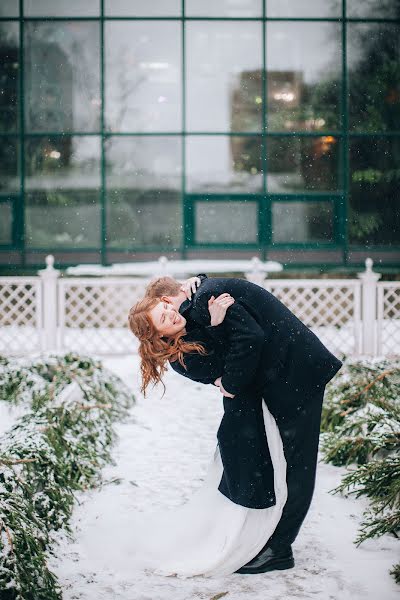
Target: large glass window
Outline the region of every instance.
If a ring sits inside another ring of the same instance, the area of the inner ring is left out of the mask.
[[[349,91],[349,125],[352,130],[377,132],[388,131],[399,128],[400,120],[400,24],[384,23],[348,24],[348,69]]]
[[[237,18],[254,17],[262,17],[262,4],[263,0],[192,0],[185,0],[185,8],[186,16],[191,17],[233,17]]]
[[[104,4],[105,10],[105,15],[115,17],[119,16],[128,17],[132,16],[139,17],[148,17],[152,16],[167,17],[180,16],[182,3],[181,0],[153,0],[149,1],[139,0],[105,0]]]
[[[29,0],[24,0],[24,15],[27,16],[41,17],[52,16],[60,17],[81,16],[99,16],[100,10],[100,0],[85,0],[83,3],[82,0]]]
[[[284,202],[273,202],[272,209],[272,241],[275,243],[311,243],[332,242],[334,238],[333,202],[329,201],[286,201]]]
[[[198,200],[195,204],[195,243],[228,244],[239,244],[250,243],[255,244],[258,240],[258,203],[253,201],[242,200],[220,201],[204,201]]]
[[[186,190],[192,192],[242,192],[249,193],[259,192],[263,189],[262,156],[262,147],[261,136],[187,136],[186,141]]]
[[[19,0],[2,0],[1,4],[0,5],[0,16],[3,17],[11,17],[18,16],[19,14]]]
[[[0,23],[0,132],[16,131],[18,128],[19,74],[19,37],[18,24],[14,22],[9,23]]]
[[[400,10],[399,3],[395,0],[346,0],[347,16],[349,17],[364,18],[399,18],[400,14]]]
[[[106,96],[105,105],[107,130],[115,132],[160,132],[181,130],[181,25],[177,22],[148,21],[138,22],[117,21],[106,23],[106,65],[105,70]]]
[[[318,18],[329,17],[340,17],[342,12],[341,0],[284,0],[267,0],[266,5],[266,17],[290,17],[288,18],[299,17],[304,18],[311,17]]]
[[[400,245],[400,137],[352,137],[350,147],[350,179],[349,216],[349,235],[350,243],[358,245]]]
[[[25,24],[25,63],[24,67],[25,83],[25,111],[26,127],[28,131],[65,132],[79,131],[84,132],[98,131],[100,125],[100,110],[101,106],[99,61],[100,55],[100,36],[98,23],[82,21],[66,22],[41,22],[32,21]]]
[[[106,143],[107,187],[107,245],[112,248],[156,247],[171,248],[179,248],[182,243],[181,160],[181,141],[179,137],[161,136],[126,136],[107,138]]]
[[[19,157],[18,153],[19,147],[19,143],[16,137],[2,137],[0,140],[0,194],[19,190],[20,186],[20,182]]]
[[[12,203],[9,201],[0,201],[0,245],[9,245],[13,243],[12,234],[12,228],[13,224],[12,213]]]
[[[310,22],[268,22],[266,36],[267,48],[266,52],[268,124],[269,130],[289,131],[339,129],[340,125],[341,63],[342,59],[341,48],[341,26],[336,23]]]
[[[93,136],[53,136],[28,139],[25,146],[26,194],[26,208],[25,212],[26,228],[26,243],[29,247],[54,248],[85,248],[99,247],[101,241],[100,234],[100,208],[99,201],[100,179],[100,139]]]
[[[267,171],[267,188],[269,193],[293,193],[305,191],[336,191],[342,186],[339,175],[340,165],[340,142],[338,138],[332,136],[304,137],[288,137],[274,136],[268,138],[266,143],[268,164]]]
[[[261,22],[219,22],[200,21],[187,23],[186,45],[187,49],[186,70],[186,96],[187,100],[186,127],[187,131],[205,131],[224,132],[261,131],[263,123],[262,74],[262,29]]]

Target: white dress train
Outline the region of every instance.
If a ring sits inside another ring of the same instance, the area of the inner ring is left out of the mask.
[[[185,504],[176,508],[142,515],[139,530],[134,531],[136,551],[140,550],[142,566],[147,570],[160,575],[186,578],[195,576],[218,577],[230,574],[251,560],[263,547],[277,526],[287,499],[286,464],[280,433],[274,419],[263,400],[263,412],[267,439],[274,470],[274,480],[276,504],[270,508],[260,509],[247,508],[234,503],[218,491],[223,469],[218,445],[202,485]]]

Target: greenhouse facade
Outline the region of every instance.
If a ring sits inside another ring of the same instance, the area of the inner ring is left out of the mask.
[[[357,269],[369,255],[380,269],[390,271],[400,266],[400,0],[153,0],[147,3],[139,0],[2,0],[0,7],[0,268],[25,271],[43,265],[45,255],[54,254],[58,266],[150,260],[162,254],[170,258],[242,258],[254,256],[282,262],[286,268]]]

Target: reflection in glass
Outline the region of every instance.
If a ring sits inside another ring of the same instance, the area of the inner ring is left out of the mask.
[[[262,31],[260,22],[214,22],[200,21],[187,23],[186,32],[186,74],[187,104],[186,127],[188,131],[214,131],[218,132],[243,131],[262,131]]]
[[[308,22],[268,22],[266,35],[267,43],[266,59],[267,71],[268,126],[270,130],[290,131],[336,129],[340,127],[341,61],[341,27],[338,23]]]
[[[168,136],[156,137],[139,136],[129,137],[111,137],[106,140],[107,230],[107,247],[122,248],[157,246],[171,249],[181,247],[182,243],[181,161],[181,138]]]
[[[12,234],[12,228],[13,224],[12,213],[12,206],[11,202],[0,202],[0,245],[9,245],[13,243]]]
[[[350,194],[348,212],[349,223],[348,227],[350,243],[358,245],[376,245],[384,244],[400,245],[400,137],[365,137],[357,138],[350,138]]]
[[[332,242],[334,238],[333,205],[331,201],[289,201],[285,202],[273,202],[272,207],[272,241],[275,243],[303,243]]]
[[[256,201],[226,201],[197,201],[195,205],[195,243],[257,243],[258,237],[258,205]]]
[[[181,16],[181,0],[151,0],[151,2],[140,0],[105,0],[105,15],[110,16],[142,17],[151,16],[159,16],[163,17],[170,16]]]
[[[55,16],[59,17],[70,16],[99,16],[100,12],[100,0],[85,0],[83,3],[82,0],[24,0],[24,16]]]
[[[186,191],[197,192],[209,191],[214,192],[235,192],[252,193],[261,191],[263,186],[261,136],[187,136],[186,141]]]
[[[318,18],[329,17],[340,17],[342,9],[340,0],[267,0],[266,5],[267,17],[299,17],[303,18],[310,17]]]
[[[107,22],[106,27],[106,65],[105,69],[106,99],[105,104],[107,129],[113,131],[147,132],[152,131],[175,131],[181,129],[181,26],[179,22],[159,21],[137,21],[133,22]]]
[[[238,18],[251,17],[262,17],[262,4],[263,0],[200,0],[185,0],[185,12],[186,16],[191,17],[205,16],[206,17],[234,17]]]
[[[18,148],[19,144],[17,139],[13,137],[0,137],[0,193],[19,190],[20,186],[19,170],[18,165]]]
[[[398,0],[346,0],[347,15],[348,17],[367,18],[400,18],[400,6]]]
[[[19,86],[19,37],[18,24],[13,22],[11,23],[0,23],[0,131],[5,132],[12,131],[16,131],[18,127],[18,108]]]
[[[25,109],[26,127],[28,131],[95,131],[99,129],[101,101],[100,95],[99,38],[99,24],[95,22],[81,22],[27,22],[25,26],[26,35],[25,42]]]
[[[400,24],[380,23],[348,24],[348,62],[349,98],[349,125],[351,129],[361,131],[383,131],[398,130],[400,122]]]
[[[338,139],[332,136],[300,137],[277,137],[269,137],[266,145],[268,170],[267,181],[267,189],[269,193],[284,193],[308,191],[319,191],[338,190],[341,186],[338,175],[340,155],[340,143]]]
[[[99,205],[100,171],[100,140],[96,137],[53,136],[27,139],[25,150],[26,190],[26,244],[31,247],[72,247],[98,247],[100,242],[100,212]]]
[[[0,6],[0,17],[10,17],[19,16],[19,0],[2,0]]]

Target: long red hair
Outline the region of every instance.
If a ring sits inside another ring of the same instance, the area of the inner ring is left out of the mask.
[[[155,386],[158,382],[163,384],[165,394],[165,386],[161,378],[167,370],[167,363],[178,360],[185,369],[184,354],[196,352],[205,356],[206,350],[202,344],[195,342],[185,342],[183,338],[185,333],[182,331],[170,337],[160,337],[160,334],[155,327],[149,315],[151,309],[159,303],[161,299],[157,297],[151,299],[146,297],[135,304],[130,310],[128,318],[129,327],[132,332],[139,340],[139,354],[141,361],[140,369],[142,378],[141,390],[145,397],[147,387],[152,382]]]

